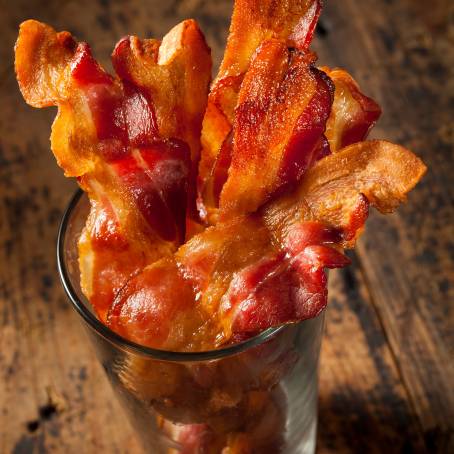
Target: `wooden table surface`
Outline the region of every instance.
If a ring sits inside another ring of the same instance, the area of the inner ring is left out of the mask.
[[[454,452],[454,334],[453,311],[454,292],[453,139],[453,23],[448,0],[425,2],[414,0],[328,0],[314,45],[322,64],[347,67],[367,92],[381,103],[384,113],[373,134],[407,146],[423,158],[430,170],[409,199],[409,203],[392,216],[371,215],[367,230],[353,255],[353,267],[331,274],[330,303],[321,360],[318,453],[369,453]],[[17,0],[1,3],[0,24],[0,243],[0,453],[136,453],[141,452],[80,325],[78,318],[67,302],[57,277],[55,251],[57,227],[64,208],[76,186],[64,178],[49,149],[49,128],[55,111],[29,109],[21,99],[13,73],[12,50],[20,21],[33,16],[90,42],[96,54],[105,64],[115,42],[126,33],[158,38],[182,18],[195,17],[200,21],[219,64],[231,12],[231,1],[199,0],[99,0],[95,1]]]

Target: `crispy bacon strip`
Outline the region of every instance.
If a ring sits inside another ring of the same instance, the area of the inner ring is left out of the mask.
[[[202,139],[202,154],[199,170],[199,189],[202,194],[207,181],[212,173],[218,155],[232,128],[235,108],[237,104],[238,94],[245,74],[248,68],[253,55],[262,42],[272,38],[285,41],[288,46],[302,51],[307,50],[312,38],[322,5],[321,0],[292,0],[284,2],[277,2],[273,0],[237,0],[234,5],[234,9],[226,48],[218,75],[212,85],[209,96],[207,108],[203,122]],[[204,206],[204,196],[199,199],[199,208],[203,215],[206,209],[212,208]],[[207,197],[211,196],[210,190]]]
[[[130,37],[121,41],[114,52],[113,60],[122,80],[107,74],[94,59],[87,43],[77,43],[68,32],[57,33],[50,27],[36,21],[26,21],[21,26],[16,48],[16,71],[20,87],[26,101],[36,107],[56,105],[60,108],[52,130],[52,148],[59,164],[68,176],[76,176],[81,186],[89,195],[92,207],[79,247],[82,287],[96,308],[100,318],[104,319],[113,298],[129,276],[160,257],[170,254],[185,238],[186,206],[200,147],[198,143],[211,68],[210,52],[194,21],[186,21],[173,29],[161,42]],[[169,88],[169,80],[176,88],[162,93],[163,89]]]
[[[299,179],[304,172],[316,160],[350,144],[364,140],[380,115],[381,109],[373,100],[362,94],[353,78],[344,70],[323,67],[321,72],[312,67],[311,54],[297,53],[286,49],[284,43],[274,40],[267,40],[260,45],[252,60],[242,84],[237,104],[233,132],[226,139],[221,148],[210,175],[204,184],[203,195],[208,219],[215,223],[218,216],[217,209],[221,197],[221,217],[225,219],[232,215],[255,210],[278,188],[284,189]],[[331,97],[335,85],[334,104]],[[256,181],[260,174],[260,183]]]
[[[271,38],[287,39],[290,46],[299,49],[307,49],[311,41],[322,6],[322,2],[318,0],[288,0],[284,2],[277,2],[273,0],[237,0],[235,3],[224,57],[219,70],[218,79],[223,77],[227,74],[232,75],[244,73],[248,68],[252,55],[260,44],[265,40]]]
[[[113,66],[124,84],[130,83],[145,90],[153,100],[156,111],[157,126],[162,137],[174,137],[183,140],[190,145],[192,161],[188,201],[192,218],[197,218],[195,205],[196,193],[196,177],[200,154],[200,130],[206,104],[207,88],[211,73],[211,61],[210,52],[203,35],[194,20],[186,20],[175,27],[167,34],[162,43],[152,39],[142,41],[133,36],[124,37],[116,46],[112,56]]]
[[[225,338],[255,334],[267,328],[315,317],[325,308],[327,301],[327,279],[323,268],[341,268],[351,263],[344,255],[331,247],[339,239],[336,230],[327,228],[322,223],[308,222],[291,227],[287,238],[281,246],[282,252],[272,253],[247,267],[234,273],[228,288],[221,300],[218,315],[221,319]]]
[[[21,24],[15,50],[15,66],[17,79],[22,93],[27,103],[35,107],[43,107],[52,106],[57,100],[64,99],[70,77],[70,69],[69,64],[73,57],[77,44],[69,32],[56,33],[53,29],[37,21],[29,20]]]
[[[237,218],[210,228],[193,238],[179,249],[167,271],[180,282],[160,289],[167,296],[163,300],[176,301],[185,285],[194,290],[192,295],[175,313],[184,313],[191,304],[199,319],[200,327],[187,337],[195,325],[186,330],[184,316],[167,319],[169,337],[157,340],[136,324],[131,326],[128,321],[140,312],[137,301],[148,301],[150,313],[156,310],[155,286],[146,285],[151,275],[156,279],[156,265],[152,265],[130,280],[115,302],[116,311],[120,311],[123,318],[109,317],[109,325],[127,337],[139,340],[147,345],[164,348],[177,348],[204,349],[249,336],[264,328],[313,317],[326,306],[326,279],[323,268],[344,266],[349,262],[340,252],[343,247],[351,247],[362,230],[370,204],[383,212],[389,212],[405,199],[406,194],[415,186],[426,170],[424,164],[408,150],[384,141],[371,141],[354,144],[321,160],[308,170],[298,187],[292,194],[283,196],[263,207],[260,213]],[[185,332],[185,342],[181,343],[177,336],[170,337],[170,328],[175,333]],[[166,278],[163,274],[160,279],[163,283]],[[175,325],[181,320],[182,326]]]
[[[220,196],[220,215],[223,220],[246,213],[255,211],[277,191],[287,189],[296,183],[318,157],[318,148],[332,104],[334,88],[325,74],[312,66],[314,55],[288,50],[286,43],[276,40],[267,40],[262,43],[254,56],[244,80],[240,91],[235,115],[231,163],[228,172],[228,177]],[[213,174],[214,180],[219,176]]]
[[[335,90],[334,101],[331,112],[326,125],[326,136],[329,142],[331,151],[335,152],[349,145],[366,139],[368,134],[375,124],[381,114],[381,108],[374,100],[361,93],[359,86],[349,73],[342,69],[331,69],[327,67],[322,67],[321,70],[325,72],[333,82],[335,86]]]
[[[342,247],[352,247],[368,215],[369,203],[382,213],[392,212],[398,205],[406,200],[406,195],[417,183],[426,171],[426,167],[419,158],[403,147],[381,140],[374,140],[354,144],[319,161],[307,173],[296,191],[286,195],[264,207],[263,214],[267,227],[275,234],[278,241],[285,237],[289,225],[314,219],[330,226],[341,229],[343,233]]]
[[[200,127],[205,109],[207,92],[211,71],[211,63],[210,52],[203,35],[194,20],[186,20],[173,28],[165,37],[161,43],[154,39],[141,40],[134,36],[127,36],[118,42],[112,54],[112,61],[116,72],[122,81],[143,89],[153,101],[155,107],[158,130],[162,137],[169,137],[178,138],[188,143],[191,149],[192,160],[197,164],[200,152]]]

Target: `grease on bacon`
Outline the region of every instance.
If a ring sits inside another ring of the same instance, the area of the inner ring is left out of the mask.
[[[79,43],[67,32],[56,33],[51,27],[36,21],[26,21],[21,26],[16,48],[16,72],[20,87],[26,101],[37,108],[56,104],[59,109],[52,130],[51,145],[58,162],[68,176],[74,176],[91,199],[91,212],[80,240],[79,249],[82,288],[104,321],[114,296],[130,276],[155,260],[172,253],[185,240],[186,212],[194,216],[195,170],[200,152],[199,137],[211,70],[211,56],[203,36],[194,21],[185,21],[176,27],[160,42],[156,40],[140,40],[135,37],[126,37],[116,46],[112,59],[120,77],[110,75],[96,62],[87,43]]]
[[[318,0],[291,0],[284,2],[248,0],[237,0],[234,4],[234,8],[224,56],[218,74],[213,83],[210,90],[206,112],[204,117],[201,141],[203,149],[199,168],[199,196],[198,203],[200,211],[208,223],[212,223],[216,221],[211,219],[211,210],[217,206],[212,197],[211,188],[206,189],[205,186],[211,186],[210,177],[216,164],[217,159],[232,130],[238,98],[244,77],[249,67],[251,60],[257,49],[265,41],[269,39],[276,39],[287,43],[289,47],[303,52],[307,50],[312,39],[316,24],[321,11],[322,2]]]

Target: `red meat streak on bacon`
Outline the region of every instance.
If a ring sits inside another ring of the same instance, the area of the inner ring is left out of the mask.
[[[317,84],[314,95],[298,119],[296,124],[293,130],[291,138],[285,149],[279,173],[279,177],[284,183],[280,190],[293,185],[301,178],[305,171],[313,165],[315,161],[329,154],[329,145],[326,149],[326,138],[324,137],[325,125],[330,113],[334,95],[334,87],[330,79],[321,71],[313,67],[312,70],[316,75]]]
[[[312,166],[314,162],[330,154],[329,144],[324,134],[326,122],[330,112],[334,94],[334,86],[326,74],[315,68],[311,69],[317,76],[317,87],[314,95],[298,119],[292,133],[291,138],[284,151],[279,174],[282,185],[271,197],[293,185],[299,180],[306,170]],[[213,194],[216,206],[218,206],[222,189],[228,177],[228,170],[232,161],[233,135],[233,129],[225,140],[214,164],[211,177],[213,186]]]
[[[360,118],[352,124],[350,128],[346,128],[342,136],[341,147],[342,148],[354,143],[365,140],[373,126],[374,126],[381,114],[381,109],[375,101],[364,95],[352,84],[348,84],[351,91],[351,94],[354,99],[360,106],[362,114]]]
[[[289,38],[290,42],[294,42],[297,48],[302,49],[307,49],[311,43],[322,8],[322,2],[318,0],[311,4],[308,10],[298,23]]]
[[[226,294],[222,299],[221,312],[226,316],[235,337],[246,333],[253,334],[269,327],[314,317],[322,311],[327,303],[327,279],[323,268],[337,268],[347,266],[351,261],[340,252],[330,246],[340,241],[341,233],[318,222],[306,222],[293,226],[287,235],[284,246],[284,251],[263,259],[258,263],[253,264],[235,275]]]
[[[103,157],[120,178],[130,192],[144,218],[153,230],[165,240],[183,242],[185,232],[185,222],[187,183],[188,173],[191,166],[189,148],[184,142],[176,140],[163,141],[159,138],[153,104],[144,91],[127,81],[123,81],[123,93],[114,83],[114,79],[102,70],[92,56],[87,44],[83,43],[78,46],[72,66],[72,77],[85,91],[100,143],[100,151]]]

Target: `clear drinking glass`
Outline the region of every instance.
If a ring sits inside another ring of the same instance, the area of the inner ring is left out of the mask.
[[[183,453],[187,454],[204,453],[240,454],[249,453],[314,453],[317,415],[317,383],[318,361],[325,314],[303,322],[268,330],[249,340],[223,349],[201,352],[178,352],[158,350],[136,344],[118,335],[98,320],[80,289],[77,242],[89,210],[88,198],[79,190],[69,204],[59,230],[57,254],[60,277],[66,293],[74,308],[83,320],[98,357],[146,452],[154,454]]]

